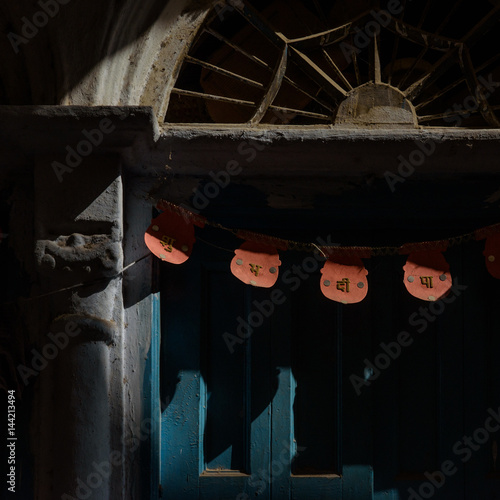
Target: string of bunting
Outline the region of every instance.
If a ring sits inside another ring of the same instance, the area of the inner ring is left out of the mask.
[[[175,204],[162,200],[156,205],[161,214],[153,220],[145,234],[145,243],[153,254],[162,260],[174,264],[182,264],[190,258],[195,242],[195,226],[202,228],[209,226],[230,232],[245,241],[236,251],[230,266],[232,274],[246,284],[270,289],[277,282],[280,264],[279,251],[294,250],[320,253],[326,260],[321,272],[322,276],[320,285],[322,293],[329,299],[345,304],[357,303],[363,300],[368,292],[367,270],[362,260],[373,256],[396,255],[408,255],[404,270],[404,284],[411,295],[426,301],[436,301],[446,296],[453,285],[448,263],[442,253],[449,247],[473,240],[486,240],[484,253],[487,269],[493,277],[500,279],[500,223],[465,234],[444,240],[409,243],[396,247],[379,247],[320,245],[293,241],[245,230],[227,228]]]

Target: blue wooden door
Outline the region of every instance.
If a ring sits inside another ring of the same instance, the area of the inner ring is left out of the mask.
[[[342,306],[323,298],[319,286],[321,264],[308,254],[286,252],[277,285],[269,291],[245,286],[229,273],[231,253],[199,242],[191,259],[184,266],[165,266],[162,281],[162,386],[161,480],[164,499],[194,499],[381,500],[435,498],[443,500],[500,499],[499,475],[494,451],[499,432],[476,436],[485,441],[471,449],[457,443],[483,426],[490,410],[498,412],[500,401],[499,343],[496,305],[500,299],[497,282],[486,273],[480,243],[450,249],[446,254],[458,287],[451,303],[431,306],[408,295],[402,282],[404,257],[396,256],[371,258],[368,264],[370,289],[367,299],[358,305]],[[237,240],[223,242],[218,233],[212,241],[229,249],[238,246]],[[441,485],[439,472],[450,459],[453,466]],[[406,343],[400,350],[393,345],[404,331]]]

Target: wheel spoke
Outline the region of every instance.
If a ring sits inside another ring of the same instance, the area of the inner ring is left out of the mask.
[[[198,59],[188,55],[185,59],[186,62],[197,65],[204,68],[227,77],[240,81],[242,83],[259,88],[264,88],[263,84],[250,79],[243,76],[230,71],[207,62]]]
[[[343,89],[328,75],[306,55],[293,47],[291,47],[291,55],[304,72],[310,76],[310,78],[320,85],[332,98],[337,99],[347,97],[347,92]]]
[[[436,94],[433,95],[425,101],[415,106],[416,110],[422,109],[436,100],[440,98],[455,88],[466,81],[465,76],[452,83]],[[478,74],[493,63],[497,61],[500,57],[500,53],[497,53],[491,58],[473,71]]]
[[[379,46],[379,36],[376,34],[371,45],[370,72],[370,77],[374,82],[376,84],[380,84],[382,80],[381,77],[381,68]]]
[[[405,95],[410,101],[416,98],[450,68],[456,58],[458,51],[458,46],[453,49],[448,51],[441,59],[434,64],[430,71],[406,90]],[[461,43],[468,46],[469,49],[485,34],[491,30],[498,21],[500,17],[500,5],[491,10],[476,26],[470,30],[462,40]]]
[[[199,92],[186,90],[173,87],[172,93],[178,95],[190,97],[201,98],[201,99],[217,101],[230,104],[234,104],[244,106],[254,106],[257,104],[254,102],[221,96]]]
[[[292,114],[300,115],[306,117],[315,118],[320,119],[326,121],[331,121],[332,117],[331,116],[317,113],[309,112],[303,110],[299,110],[280,106],[270,105],[269,109]]]
[[[397,56],[399,49],[399,43],[401,37],[399,33],[396,33],[392,52],[391,59],[388,72],[388,83],[390,84],[392,83],[392,79],[394,67]],[[403,8],[402,12],[401,12],[399,20],[402,21],[404,20],[404,16],[406,9],[406,4],[407,0],[403,0],[402,4]]]
[[[211,35],[227,45],[234,50],[262,67],[267,68],[270,72],[272,69],[268,64],[257,57],[251,54],[219,33],[209,28],[205,28],[205,31]]]
[[[352,86],[335,62],[333,60],[326,50],[323,47],[322,52],[322,53],[325,58],[334,71],[338,78],[340,78],[345,86],[346,86],[348,90],[352,90],[353,88]]]

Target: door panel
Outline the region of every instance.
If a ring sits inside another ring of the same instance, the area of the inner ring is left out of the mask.
[[[485,269],[482,244],[478,243],[470,244],[464,257],[470,265],[464,267],[464,280],[469,287],[464,293],[463,321],[465,326],[464,333],[464,396],[467,407],[464,420],[464,432],[456,440],[462,440],[463,436],[476,436],[481,442],[487,439],[483,444],[474,444],[478,449],[472,451],[470,458],[464,466],[464,484],[465,498],[471,497],[492,499],[496,500],[500,498],[500,478],[498,460],[494,462],[493,443],[499,443],[500,432],[489,432],[483,435],[478,429],[483,429],[492,409],[495,414],[500,414],[500,365],[499,361],[500,349],[499,337],[500,325],[498,307],[500,303],[499,282],[490,276]],[[468,446],[461,446],[461,458],[467,458],[463,451]]]
[[[439,500],[498,499],[500,476],[492,442],[499,442],[497,431],[464,462],[454,451],[456,443],[483,425],[489,408],[499,411],[500,367],[498,362],[500,321],[496,309],[500,299],[498,283],[486,273],[480,242],[451,248],[446,253],[455,283],[468,288],[450,296],[449,303],[425,303],[410,296],[403,285],[403,256],[374,257],[367,262],[370,289],[367,298],[358,305],[342,306],[324,298],[319,287],[321,264],[312,265],[309,254],[285,252],[277,285],[271,291],[244,286],[229,273],[231,254],[199,242],[190,260],[183,266],[165,266],[162,289],[162,398],[167,402],[162,421],[162,481],[165,498],[181,499],[358,500],[411,498],[412,491],[427,493],[433,487],[432,498]],[[432,484],[428,478],[450,458],[457,469],[440,487]],[[399,349],[393,345],[402,331],[414,341]],[[217,241],[218,246],[237,248],[238,240]],[[351,379],[354,374],[366,382],[356,390]],[[298,280],[297,267],[309,269]]]
[[[338,382],[340,359],[338,351],[337,327],[339,306],[323,297],[319,288],[320,273],[314,273],[290,298],[292,305],[291,332],[291,365],[295,383],[295,395],[293,405],[294,428],[293,433],[299,451],[292,465],[293,476],[328,474],[338,474]],[[305,315],[305,311],[316,311],[321,303],[321,313]]]
[[[291,253],[283,256],[282,275],[284,279],[276,285],[285,295],[286,301],[275,310],[270,320],[274,363],[278,370],[280,383],[272,404],[272,498],[277,499],[317,500],[342,498],[343,483],[340,474],[339,395],[340,391],[341,357],[339,352],[338,320],[339,306],[322,296],[319,286],[320,272],[311,264],[312,272],[304,272],[307,255]],[[300,281],[293,279],[299,274],[306,277]],[[301,266],[301,270],[291,274],[295,266]],[[288,281],[292,284],[288,287],[283,283]]]
[[[463,329],[460,318],[461,305],[458,298],[450,304],[423,302],[410,295],[404,286],[402,268],[406,258],[395,256],[384,258],[379,273],[372,273],[373,282],[372,290],[377,286],[380,290],[382,276],[389,276],[392,283],[390,301],[385,304],[381,295],[372,299],[380,304],[385,316],[384,327],[375,329],[374,344],[377,352],[384,352],[381,344],[392,345],[402,332],[406,332],[411,341],[410,345],[402,347],[398,356],[373,384],[375,421],[374,440],[375,491],[386,493],[394,498],[411,498],[412,487],[415,491],[428,480],[425,474],[437,471],[451,449],[447,443],[462,425],[462,387],[455,379],[463,357],[461,337]],[[440,497],[441,491],[435,490],[433,498],[461,498],[460,486],[448,482],[446,496]],[[461,259],[446,253],[454,276]]]
[[[245,291],[240,289],[233,290],[231,276],[219,269],[206,269],[204,287],[203,336],[201,345],[205,392],[204,407],[206,407],[206,415],[203,445],[204,471],[231,471],[245,473],[249,470],[248,460],[247,437],[249,426],[248,412],[250,384],[247,367],[249,350],[236,348],[232,354],[227,356],[228,350],[223,337],[219,332],[231,331],[234,319],[233,314],[243,315]]]

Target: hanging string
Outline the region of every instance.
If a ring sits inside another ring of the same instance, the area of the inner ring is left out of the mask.
[[[313,244],[317,249],[319,253],[321,253],[323,257],[328,258],[328,257],[321,248],[313,243]]]
[[[205,244],[212,247],[232,254],[234,253],[234,249],[230,249],[219,246],[212,243],[206,240],[205,240],[198,236],[196,240],[200,241]]]
[[[470,241],[483,239],[500,232],[500,223],[485,227],[471,232],[441,240],[410,243],[398,246],[363,246],[319,245],[312,243],[295,241],[246,230],[230,228],[209,220],[202,216],[165,200],[157,202],[157,208],[162,211],[168,211],[175,213],[192,222],[199,227],[210,226],[230,233],[248,241],[253,241],[271,245],[279,249],[314,253],[319,251],[325,256],[339,256],[356,255],[363,258],[367,258],[371,256],[382,256],[405,255],[414,252],[436,250],[442,251],[451,246],[457,246]]]
[[[100,283],[107,282],[117,278],[121,277],[131,268],[143,260],[152,256],[152,254],[148,253],[124,267],[120,272],[115,275],[109,277],[97,278],[96,279],[78,283],[70,286],[58,289],[38,295],[31,297],[20,297],[19,299],[24,302],[28,302],[52,296],[63,292],[77,289],[85,287],[89,287]],[[9,301],[1,304],[2,306],[15,304],[15,301]]]

